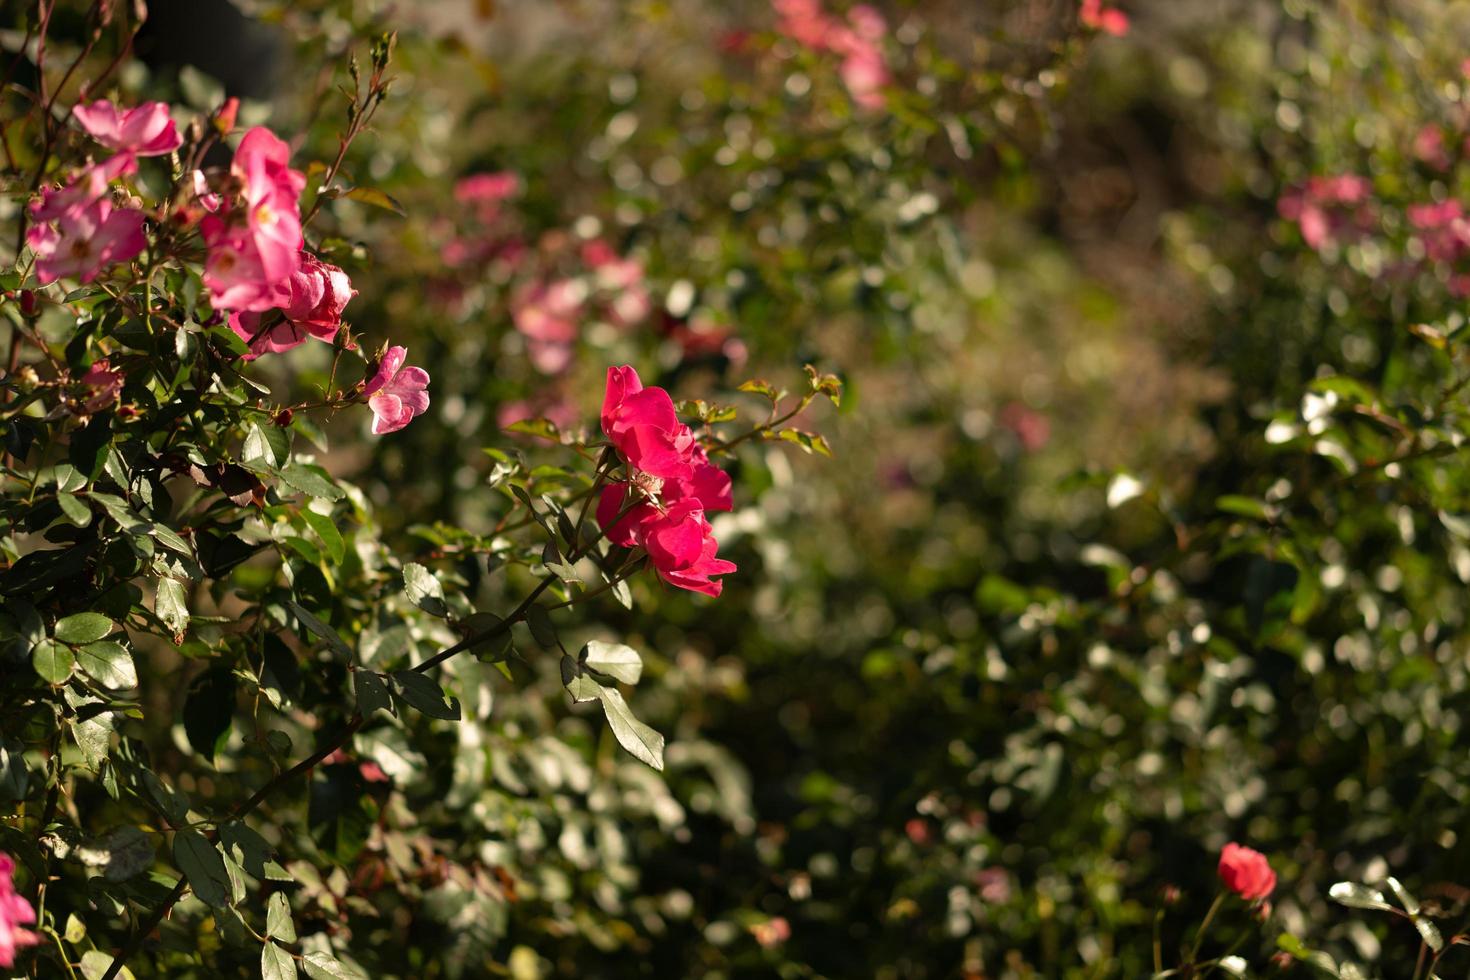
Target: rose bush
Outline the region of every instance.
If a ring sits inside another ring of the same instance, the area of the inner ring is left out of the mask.
[[[1405,3],[904,3],[788,2],[538,5],[41,1],[0,14],[2,489],[0,509],[0,964],[27,976],[951,976],[1452,975],[1466,953],[1463,586],[1470,574],[1464,461],[1464,27],[1453,10]]]

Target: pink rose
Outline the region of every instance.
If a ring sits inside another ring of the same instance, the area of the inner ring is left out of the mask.
[[[78,104],[73,109],[73,115],[92,138],[109,148],[142,156],[152,156],[170,153],[181,146],[182,141],[165,103],[154,101],[126,110],[114,106],[110,101],[103,99],[84,105]]]
[[[92,390],[84,403],[84,408],[87,413],[96,413],[117,401],[123,384],[123,377],[121,373],[111,369],[108,359],[102,358],[93,362],[89,369],[79,380]]]
[[[140,211],[114,208],[108,187],[115,177],[136,171],[135,159],[129,154],[119,154],[76,174],[64,188],[44,190],[41,200],[30,205],[29,210],[35,222],[27,231],[26,242],[37,255],[36,272],[40,283],[48,283],[62,277],[75,278],[84,283],[92,281],[106,268],[133,258],[145,248],[144,216]]]
[[[284,351],[304,343],[309,336],[330,342],[340,329],[344,307],[356,293],[346,273],[338,267],[322,261],[302,250],[299,269],[288,277],[279,309],[284,318],[261,333],[261,323],[270,313],[246,312],[232,314],[229,323],[234,332],[250,345],[252,358],[262,353]]]
[[[841,26],[823,10],[820,0],[771,0],[778,17],[777,29],[800,45],[818,51],[827,49],[829,45],[829,36]]]
[[[1115,36],[1123,36],[1128,33],[1130,25],[1128,16],[1117,8],[1104,7],[1102,0],[1082,0],[1079,16],[1080,22],[1085,26]]]
[[[461,203],[496,202],[509,198],[519,193],[521,188],[520,176],[512,172],[496,172],[471,175],[461,179],[456,184],[454,190],[455,199]]]
[[[1226,844],[1219,859],[1218,872],[1225,887],[1247,901],[1257,901],[1268,897],[1276,886],[1277,878],[1264,855],[1248,847],[1232,842]]]
[[[839,72],[854,102],[863,108],[872,110],[883,108],[886,102],[882,89],[890,83],[891,76],[881,51],[869,42],[864,41],[851,47],[842,62]]]
[[[39,944],[40,935],[21,927],[36,923],[36,913],[29,903],[15,891],[13,880],[15,861],[7,854],[0,853],[0,966],[9,968],[14,966],[17,949],[22,947]]]
[[[298,200],[305,183],[304,174],[289,167],[289,147],[263,127],[254,127],[245,134],[232,160],[231,171],[242,191],[220,213],[209,215],[199,225],[208,250],[204,279],[214,305],[221,309],[258,312],[282,305],[288,298],[285,279],[298,269],[303,240]]]
[[[560,374],[569,366],[579,331],[579,318],[582,312],[583,288],[580,282],[570,279],[562,279],[547,283],[535,283],[519,291],[512,305],[512,314],[515,327],[527,340],[527,347],[533,366],[542,373],[551,375]]]
[[[431,377],[422,368],[405,365],[406,349],[400,346],[393,346],[387,350],[370,379],[365,384],[363,392],[374,415],[372,431],[376,436],[401,430],[415,417],[424,413],[430,404],[427,388]]]
[[[1285,219],[1296,222],[1307,245],[1316,251],[1329,244],[1355,237],[1371,225],[1373,217],[1369,204],[1371,185],[1367,179],[1353,175],[1316,176],[1284,193],[1278,202],[1278,213]]]

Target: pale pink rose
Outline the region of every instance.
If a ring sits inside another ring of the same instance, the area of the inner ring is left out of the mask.
[[[415,417],[424,413],[431,404],[427,390],[431,377],[422,368],[405,365],[406,349],[400,346],[393,346],[387,350],[373,375],[366,383],[362,392],[368,399],[368,404],[374,415],[371,432],[376,435],[386,434],[402,429]]]
[[[552,375],[563,373],[570,364],[579,329],[584,287],[577,280],[564,279],[546,283],[535,283],[519,291],[512,304],[512,316],[515,327],[527,340],[527,349],[533,366],[542,373]]]
[[[93,139],[112,149],[142,156],[164,155],[178,149],[183,142],[164,102],[148,102],[128,110],[115,107],[109,100],[103,99],[84,105],[75,105],[73,115]]]
[[[35,223],[27,230],[26,241],[37,256],[36,271],[39,282],[48,283],[60,278],[74,278],[89,283],[107,268],[132,259],[145,248],[144,216],[140,211],[114,208],[108,186],[113,178],[137,169],[134,160],[129,154],[119,154],[76,175],[63,189],[47,189],[39,202],[32,202],[29,209]]]

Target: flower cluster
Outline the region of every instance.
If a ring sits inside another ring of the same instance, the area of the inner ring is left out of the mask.
[[[290,300],[289,278],[297,271],[304,242],[298,200],[305,185],[305,175],[289,167],[290,152],[287,145],[263,126],[248,130],[237,148],[230,168],[231,192],[223,195],[219,210],[200,221],[200,231],[207,248],[204,277],[215,308],[240,312],[260,312],[281,306]]]
[[[736,571],[736,564],[717,557],[718,546],[706,513],[732,510],[731,478],[712,463],[688,426],[678,420],[671,397],[664,388],[643,386],[637,372],[630,366],[609,368],[601,419],[602,430],[629,467],[629,478],[603,489],[596,515],[611,542],[624,547],[643,547],[660,577],[674,586],[714,596],[721,594],[722,584],[716,577]]]
[[[0,966],[13,967],[17,950],[22,947],[39,944],[41,938],[38,934],[24,927],[36,923],[36,913],[30,904],[15,891],[13,880],[15,862],[8,854],[0,853]]]
[[[1130,22],[1126,13],[1114,7],[1104,6],[1103,0],[1082,0],[1079,15],[1081,24],[1091,29],[1119,37],[1128,34]]]
[[[645,321],[654,309],[641,260],[620,254],[602,238],[569,235],[563,230],[549,231],[528,246],[519,227],[519,214],[507,204],[522,192],[522,181],[514,172],[501,171],[473,174],[460,179],[453,190],[456,202],[465,207],[460,222],[444,221],[438,232],[446,238],[440,249],[441,262],[459,278],[434,284],[434,292],[460,315],[468,315],[477,286],[487,281],[508,285],[510,320],[523,341],[530,365],[540,374],[555,377],[567,373],[586,323],[599,319],[621,330]]]
[[[1314,176],[1283,194],[1278,203],[1278,212],[1283,218],[1297,223],[1303,239],[1310,248],[1319,251],[1330,245],[1344,244],[1356,239],[1373,226],[1374,212],[1370,204],[1371,186],[1367,179],[1354,175]]]
[[[235,151],[228,173],[212,180],[198,169],[185,174],[188,203],[176,215],[186,229],[196,221],[205,247],[203,281],[215,310],[247,345],[246,359],[294,348],[312,337],[331,342],[341,329],[344,308],[356,293],[345,271],[307,252],[299,203],[306,176],[289,166],[290,148],[265,127],[247,130]],[[61,187],[48,187],[26,208],[30,224],[24,239],[36,255],[36,276],[43,285],[67,276],[86,284],[114,266],[132,260],[147,247],[146,218],[140,202],[116,183],[138,171],[138,158],[173,153],[184,143],[166,104],[152,101],[128,110],[101,100],[73,107],[72,117],[97,142],[117,152],[78,171]],[[396,432],[428,407],[427,372],[402,366],[402,347],[392,348],[358,391],[374,411],[374,433]],[[80,414],[96,413],[116,401],[124,379],[103,357],[81,380],[90,392],[76,404]],[[465,187],[463,198],[483,211],[515,188],[502,179]],[[214,130],[222,136],[231,130],[238,102],[229,99],[214,117]]]
[[[883,90],[891,81],[891,75],[881,46],[888,30],[885,20],[875,8],[866,4],[858,4],[849,9],[846,24],[827,13],[819,0],[771,0],[779,18],[778,30],[800,45],[816,52],[830,52],[842,57],[839,72],[855,103],[865,109],[881,109],[886,102]]]
[[[44,285],[64,276],[88,283],[109,267],[133,259],[145,248],[144,216],[140,210],[115,206],[110,185],[120,177],[136,172],[136,160],[130,153],[119,153],[76,174],[62,189],[49,188],[28,207],[33,224],[27,231],[26,242],[36,254],[36,277]]]

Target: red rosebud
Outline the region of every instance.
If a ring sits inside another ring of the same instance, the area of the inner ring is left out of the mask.
[[[29,289],[21,289],[19,295],[20,304],[23,315],[27,317],[31,317],[35,316],[38,308],[38,303],[36,295],[34,291]]]
[[[273,424],[282,428],[288,427],[291,423],[294,417],[291,409],[285,408],[278,412],[273,419]]]

